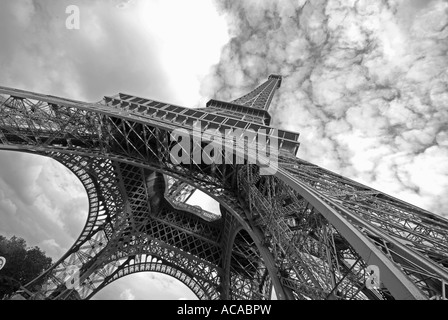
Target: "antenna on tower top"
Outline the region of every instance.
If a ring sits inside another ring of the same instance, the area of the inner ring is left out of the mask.
[[[280,75],[271,74],[268,78],[269,79],[276,79],[280,80],[278,82],[277,88],[280,88],[281,86],[282,80],[282,76]]]

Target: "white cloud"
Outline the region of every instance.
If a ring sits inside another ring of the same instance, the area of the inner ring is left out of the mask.
[[[13,152],[0,152],[0,234],[10,237],[16,235],[24,238],[30,246],[43,244],[47,253],[55,260],[59,259],[69,248],[80,234],[85,223],[87,215],[87,201],[85,191],[78,179],[64,167],[60,164],[40,156]]]
[[[127,289],[123,291],[120,295],[120,299],[123,300],[135,300],[135,296],[132,292],[131,289]]]
[[[37,245],[40,248],[44,251],[46,255],[53,258],[53,262],[56,262],[58,258],[62,257],[62,255],[66,253],[67,249],[68,248],[62,248],[59,244],[55,239],[48,239],[41,242]]]
[[[164,74],[168,75],[164,85],[172,95],[171,101],[181,101],[187,106],[194,106],[198,101],[200,84],[212,64],[218,63],[222,47],[226,44],[229,38],[225,21],[223,17],[217,13],[212,3],[208,1],[202,1],[186,2],[181,0],[155,1],[145,1],[139,0],[128,5],[126,15],[133,31],[137,30],[140,37],[140,46],[143,50],[145,47],[152,48],[157,53],[159,64]],[[146,85],[151,86],[153,82],[161,81],[155,77]]]
[[[197,298],[190,289],[189,289],[177,279],[167,275],[153,272],[142,272],[129,275],[112,283],[99,292],[94,297],[95,300],[112,300],[125,299],[130,296],[134,296],[134,299],[143,300],[174,300],[179,299],[179,297],[191,300],[197,300]]]
[[[16,19],[16,21],[21,25],[19,26],[25,27],[29,26],[30,23],[35,13],[35,8],[32,0],[24,0],[20,1],[14,1],[13,5],[12,6],[12,11],[13,15]]]

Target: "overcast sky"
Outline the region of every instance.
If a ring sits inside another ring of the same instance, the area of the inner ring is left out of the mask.
[[[211,98],[231,100],[252,89],[272,73],[284,75],[282,86],[272,103],[271,112],[277,127],[302,133],[298,156],[438,214],[448,215],[448,203],[448,2],[443,0],[323,1],[200,1],[170,0],[112,1],[13,0],[0,2],[0,85],[13,87],[87,101],[99,101],[103,96],[123,92],[190,107],[202,107]],[[78,236],[86,219],[87,203],[82,185],[61,165],[50,160],[32,155],[0,152],[0,234],[7,236],[17,235],[25,238],[30,245],[38,245],[56,260],[66,251]],[[121,279],[98,294],[97,299],[173,299],[194,297],[191,293],[176,280],[153,274],[139,274]],[[81,13],[80,30],[65,29],[66,7],[71,4],[78,5]]]

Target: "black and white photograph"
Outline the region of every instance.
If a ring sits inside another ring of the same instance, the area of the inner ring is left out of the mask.
[[[448,0],[0,0],[0,305],[12,300],[138,300],[177,301],[165,306],[168,315],[190,318],[280,315],[285,300],[448,300]]]

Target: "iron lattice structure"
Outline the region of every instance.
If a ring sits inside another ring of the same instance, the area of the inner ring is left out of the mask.
[[[124,94],[108,97],[97,103],[88,103],[8,88],[0,87],[0,149],[33,153],[54,159],[70,169],[84,185],[89,203],[88,219],[82,233],[68,252],[39,278],[24,287],[36,297],[51,299],[89,299],[100,290],[117,279],[136,272],[151,271],[171,275],[186,285],[201,299],[271,299],[273,289],[279,299],[445,299],[448,279],[448,220],[296,157],[299,134],[270,128],[269,105],[282,80],[280,76],[271,75],[268,80],[248,94],[231,102],[212,100],[203,109],[191,109]],[[278,170],[272,175],[260,175],[260,166],[248,161],[238,164],[197,163],[175,164],[170,160],[170,151],[174,142],[170,135],[176,129],[185,129],[191,132],[195,121],[202,121],[202,130],[211,129],[223,133],[228,129],[266,129],[268,139],[278,138]],[[220,215],[188,204],[188,198],[199,189],[220,203]],[[77,290],[68,288],[64,280],[67,266],[79,267],[81,285]],[[373,290],[366,287],[368,265],[377,265],[380,271],[381,286]]]

